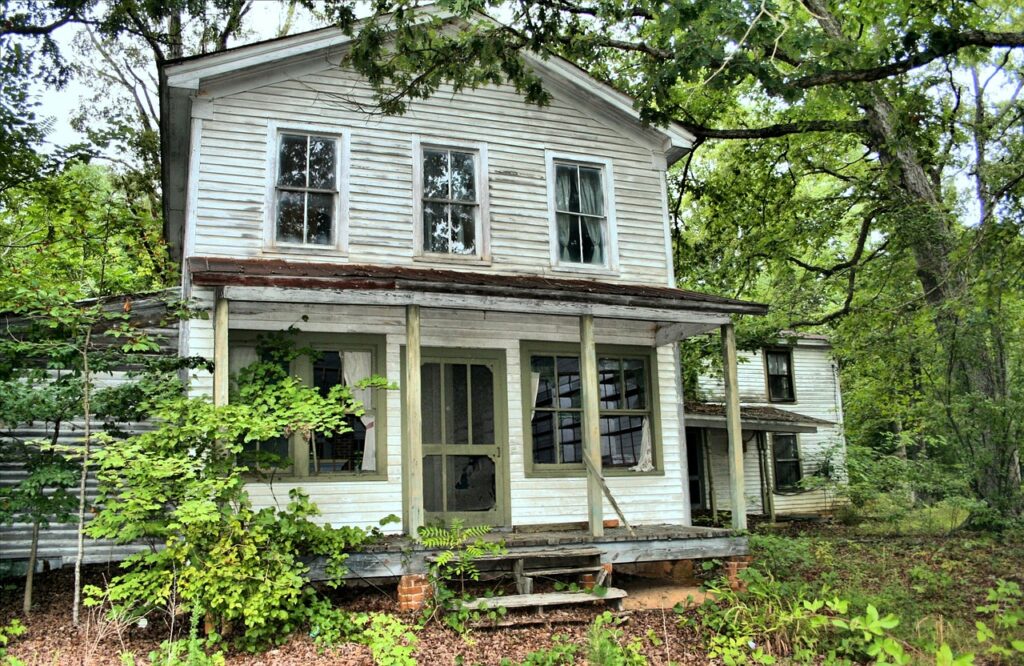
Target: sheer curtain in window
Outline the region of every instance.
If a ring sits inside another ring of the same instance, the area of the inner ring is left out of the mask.
[[[345,351],[343,355],[343,380],[347,386],[354,386],[355,383],[372,375],[372,354],[368,351]],[[360,417],[365,429],[365,437],[362,464],[362,471],[376,471],[376,451],[375,418],[373,414],[368,411]],[[353,395],[356,400],[362,403],[366,410],[373,410],[373,398],[371,389],[353,389]]]

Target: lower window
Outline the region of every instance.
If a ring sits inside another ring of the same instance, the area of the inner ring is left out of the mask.
[[[774,433],[772,437],[772,443],[774,479],[775,491],[790,491],[799,489],[802,478],[802,470],[799,455],[799,450],[797,436],[793,434]]]
[[[530,459],[535,470],[583,469],[583,407],[579,354],[537,351],[527,352],[528,364],[528,384],[526,400],[528,406]],[[650,471],[654,469],[653,422],[650,362],[648,355],[610,354],[598,352],[598,387],[600,436],[602,467],[606,469],[622,468],[637,471]]]
[[[285,467],[277,467],[277,471],[297,477],[377,475],[384,473],[384,406],[377,406],[378,397],[372,389],[353,389],[354,398],[363,405],[363,415],[349,415],[346,419],[349,430],[343,433],[313,432],[308,439],[296,434],[289,437],[278,437],[267,441],[247,443],[241,456],[243,460],[266,467],[265,461],[286,459],[291,462]],[[373,375],[384,375],[384,368],[380,365],[383,358],[383,340],[365,336],[336,336],[317,334],[299,334],[291,341],[296,349],[301,348],[308,353],[290,355],[295,358],[282,361],[284,372],[301,380],[325,395],[336,385],[354,385],[359,381]],[[242,334],[232,337],[230,344],[230,363],[232,376],[258,360],[268,361],[265,346],[268,336]],[[270,334],[276,338],[279,344],[280,334]]]

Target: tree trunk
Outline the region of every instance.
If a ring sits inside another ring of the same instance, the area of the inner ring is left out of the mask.
[[[23,612],[26,616],[30,614],[32,605],[34,575],[35,571],[37,556],[40,527],[39,521],[34,521],[32,529],[31,543],[28,562],[28,567],[26,572],[25,587],[23,601]]]

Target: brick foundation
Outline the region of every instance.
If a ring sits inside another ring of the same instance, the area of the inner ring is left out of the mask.
[[[426,574],[409,574],[401,577],[397,590],[398,612],[412,612],[420,610],[425,606],[427,601],[432,595],[432,589]]]
[[[738,575],[740,571],[747,569],[753,560],[752,556],[746,555],[740,556],[732,556],[726,562],[726,574],[731,588],[735,590],[745,590],[745,585]]]

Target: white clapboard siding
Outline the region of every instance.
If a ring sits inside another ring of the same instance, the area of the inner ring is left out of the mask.
[[[512,524],[517,525],[574,522],[587,520],[585,478],[527,478],[524,445],[524,421],[520,367],[520,343],[524,340],[579,342],[579,327],[577,318],[456,310],[426,309],[422,313],[422,346],[427,347],[504,350],[509,424],[509,464]],[[682,478],[672,347],[666,346],[658,349],[658,379],[662,423],[656,445],[663,447],[664,474],[655,476],[609,477],[607,482],[629,521],[639,524],[668,523],[683,524],[686,500]],[[403,308],[231,302],[230,329],[235,330],[281,330],[293,324],[306,331],[386,335],[388,379],[400,382],[401,347],[405,341],[405,313]],[[399,390],[388,394],[387,443],[388,481],[306,482],[305,487],[331,524],[341,525],[376,525],[379,519],[390,514],[402,515],[401,398]],[[655,326],[648,323],[598,319],[595,323],[597,344],[652,346]],[[291,485],[277,482],[272,493],[266,485],[250,484],[249,493],[261,506],[284,500]],[[191,353],[212,356],[212,335],[192,340]],[[616,515],[607,501],[603,510],[608,518]],[[210,290],[198,289],[197,296],[208,300]],[[391,525],[388,530],[399,531],[401,526]]]
[[[738,382],[742,404],[768,406],[831,422],[833,426],[818,426],[817,433],[801,433],[797,436],[801,458],[801,468],[805,476],[813,474],[819,467],[825,457],[831,456],[835,467],[843,470],[845,461],[845,443],[842,426],[842,408],[838,376],[828,343],[815,339],[800,339],[793,348],[793,368],[796,403],[768,403],[763,356],[759,351],[741,353],[738,369]],[[832,493],[820,490],[773,495],[777,515],[825,512],[834,510],[836,499]],[[718,509],[727,509],[730,504],[728,493],[728,472],[724,431],[711,430],[713,442],[709,450]],[[749,511],[761,512],[761,492],[756,482],[759,477],[756,446],[751,443],[744,454],[747,493]],[[721,378],[703,374],[700,378],[700,390],[709,401],[721,401],[724,391]]]
[[[350,167],[343,180],[348,192],[348,257],[332,250],[309,253],[302,260],[405,265],[413,264],[413,141],[479,143],[487,145],[491,263],[475,269],[504,273],[552,273],[545,150],[612,159],[619,270],[605,279],[664,285],[668,277],[664,247],[662,173],[655,165],[651,151],[579,105],[579,101],[556,92],[550,107],[528,106],[510,86],[492,87],[455,94],[445,88],[429,100],[414,100],[405,116],[389,117],[368,114],[363,108],[372,105],[369,86],[357,75],[337,67],[298,78],[212,99],[211,110],[202,122],[195,217],[195,255],[235,257],[297,257],[293,254],[276,255],[264,244],[266,212],[269,123],[283,129],[313,125],[349,135]]]

